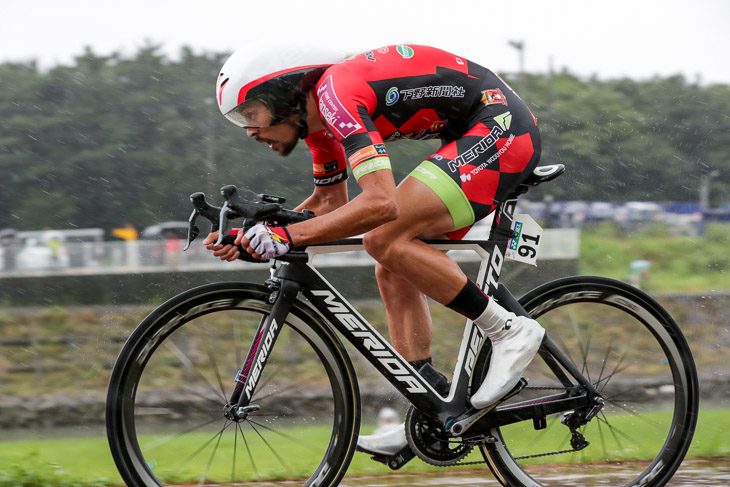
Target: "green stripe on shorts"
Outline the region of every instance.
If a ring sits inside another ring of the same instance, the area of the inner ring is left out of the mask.
[[[363,176],[372,172],[383,169],[391,169],[390,159],[385,155],[381,155],[368,160],[358,165],[352,170],[355,177],[357,181]]]
[[[410,176],[415,178],[422,182],[435,192],[448,208],[454,222],[454,230],[466,227],[474,223],[475,217],[473,209],[469,201],[457,183],[449,176],[437,166],[429,161],[424,161],[410,173]]]

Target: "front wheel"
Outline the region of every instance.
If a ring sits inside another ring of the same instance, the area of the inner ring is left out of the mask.
[[[677,324],[659,304],[640,290],[619,281],[596,277],[576,277],[557,280],[538,287],[521,298],[523,308],[544,327],[550,337],[600,393],[606,402],[599,415],[577,429],[589,445],[582,448],[571,445],[570,412],[547,417],[542,430],[531,421],[495,428],[489,434],[497,441],[483,444],[482,451],[494,474],[504,486],[585,486],[594,485],[659,487],[666,484],[680,465],[690,445],[698,415],[698,379],[690,349]],[[524,373],[531,385],[513,401],[522,401],[566,391],[539,355]]]
[[[174,483],[204,485],[265,481],[280,479],[298,480],[298,485],[336,486],[345,473],[354,452],[359,422],[359,394],[354,371],[343,347],[327,324],[306,305],[297,301],[291,310],[263,369],[247,415],[230,420],[224,412],[249,346],[271,346],[255,336],[258,325],[270,313],[269,290],[262,286],[240,283],[221,283],[200,287],[175,297],[151,313],[138,327],[125,345],[113,368],[107,398],[107,434],[114,460],[127,486],[157,486]]]

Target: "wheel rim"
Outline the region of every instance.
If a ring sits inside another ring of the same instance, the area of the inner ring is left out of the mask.
[[[559,288],[528,301],[526,310],[536,316],[551,337],[601,393],[606,402],[600,414],[586,425],[577,429],[591,444],[581,451],[540,457],[534,455],[571,450],[571,431],[560,422],[560,415],[549,416],[545,430],[535,431],[531,421],[507,426],[492,432],[499,441],[483,448],[485,456],[504,484],[553,486],[590,485],[631,485],[638,479],[645,485],[662,485],[676,470],[689,444],[696,419],[696,378],[690,356],[689,366],[684,360],[688,350],[683,339],[677,337],[671,319],[653,309],[651,303],[625,289],[584,283]],[[543,360],[538,357],[524,374],[534,387],[555,387],[555,390],[532,390],[532,394],[559,393],[560,384],[550,375]],[[525,400],[527,392],[513,401]]]
[[[337,476],[336,467],[345,458],[349,461],[347,439],[352,438],[354,418],[341,412],[352,408],[342,396],[349,379],[341,374],[337,352],[321,335],[295,315],[291,315],[270,355],[251,404],[257,406],[244,418],[232,421],[224,416],[224,408],[232,391],[237,370],[242,363],[260,319],[270,308],[259,299],[242,300],[239,296],[234,299],[202,300],[206,303],[189,302],[163,315],[140,342],[121,374],[120,394],[115,398],[118,437],[115,458],[134,482],[146,485],[195,482],[201,485],[282,478],[299,479],[306,485],[313,480]]]

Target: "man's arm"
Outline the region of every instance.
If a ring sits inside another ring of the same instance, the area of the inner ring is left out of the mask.
[[[228,246],[214,251],[214,255],[224,260],[235,260],[240,254],[237,246],[241,245],[247,252],[257,258],[272,258],[287,252],[292,245],[300,246],[331,241],[364,233],[398,217],[398,205],[395,197],[396,189],[391,170],[380,170],[362,176],[359,182],[363,190],[356,198],[335,210],[318,217],[286,227],[268,227],[258,224],[246,233],[240,231],[233,246]]]
[[[303,209],[307,209],[314,212],[316,216],[325,215],[348,203],[348,194],[347,185],[344,181],[340,183],[328,186],[316,186],[312,194],[294,209],[299,212]]]
[[[294,244],[298,246],[324,242],[362,234],[398,217],[398,208],[395,195],[396,187],[391,170],[380,170],[362,176],[358,181],[363,191],[349,202],[330,212],[306,221],[291,225],[287,228]]]

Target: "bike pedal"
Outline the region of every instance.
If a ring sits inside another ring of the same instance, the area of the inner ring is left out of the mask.
[[[371,459],[385,465],[393,470],[398,470],[416,456],[407,444],[406,446],[392,456],[380,455],[375,455],[371,456]]]

